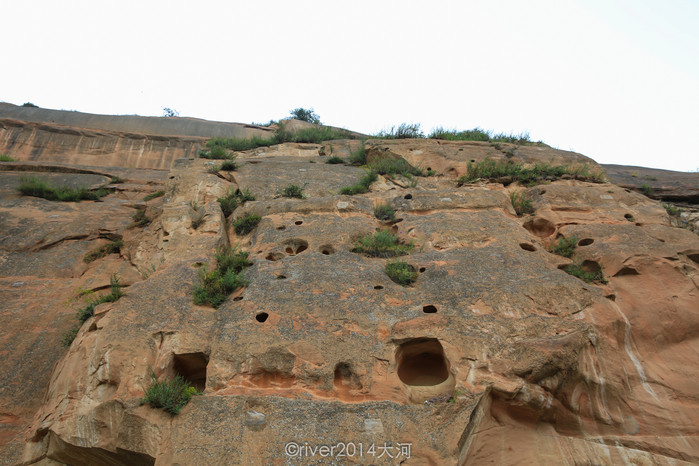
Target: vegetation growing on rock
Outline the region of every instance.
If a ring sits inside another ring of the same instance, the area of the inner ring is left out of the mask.
[[[581,180],[597,182],[604,182],[604,176],[602,172],[596,171],[586,165],[575,166],[561,165],[556,166],[543,163],[538,163],[526,168],[523,164],[508,160],[486,159],[476,163],[468,162],[467,167],[467,174],[458,179],[458,186],[480,180],[494,180],[508,184],[515,182],[520,182],[526,185],[530,186],[553,180],[559,179],[565,176]]]
[[[370,185],[378,179],[378,176],[376,172],[372,170],[370,170],[361,178],[359,182],[351,186],[341,188],[340,194],[350,195],[361,194],[368,192]]]
[[[535,212],[535,210],[530,200],[526,198],[524,193],[518,192],[511,192],[510,195],[510,199],[514,209],[518,216],[521,216],[525,214],[531,214]]]
[[[391,205],[387,204],[378,204],[374,209],[374,216],[378,219],[384,221],[391,221],[395,220],[395,211]]]
[[[415,248],[412,242],[405,244],[400,242],[398,238],[387,231],[383,230],[370,235],[365,236],[357,240],[351,252],[361,253],[373,257],[394,257],[408,254]]]
[[[248,282],[244,275],[244,269],[251,264],[248,260],[248,253],[229,247],[222,247],[216,252],[217,267],[210,272],[205,265],[199,271],[199,277],[202,284],[195,286],[193,291],[194,303],[198,305],[209,305],[217,309],[232,292],[239,288],[246,286]]]
[[[414,267],[406,262],[402,261],[396,261],[392,262],[388,262],[385,267],[385,271],[386,273],[392,281],[403,286],[409,285],[413,283],[417,280],[418,274]]]
[[[123,246],[123,242],[121,239],[117,239],[109,243],[87,253],[83,259],[85,263],[89,263],[106,256],[106,255],[119,253],[122,246]]]
[[[97,200],[109,194],[109,191],[104,189],[90,190],[84,187],[73,188],[64,186],[55,186],[46,180],[30,176],[21,176],[18,191],[24,195],[32,196],[46,199],[51,201],[74,202],[78,202],[82,200]]]
[[[161,197],[165,195],[165,191],[164,190],[161,190],[154,192],[145,196],[142,200],[146,202],[156,198]]]
[[[221,207],[223,213],[225,217],[230,216],[233,211],[240,205],[248,201],[254,201],[255,197],[248,189],[242,190],[230,188],[226,195],[226,196],[217,199]]]
[[[123,295],[118,277],[115,272],[110,278],[110,293],[96,298],[89,299],[85,306],[79,309],[76,316],[80,322],[63,335],[62,344],[67,347],[72,343],[84,322],[94,315],[94,309],[100,304],[110,302],[115,302],[120,299]]]
[[[178,374],[171,381],[163,380],[159,380],[152,370],[150,375],[151,381],[145,391],[145,395],[140,401],[140,405],[147,404],[152,407],[161,409],[174,415],[178,414],[183,407],[190,401],[193,396],[199,394],[196,388],[189,384],[182,376]]]
[[[550,252],[568,258],[572,257],[578,241],[577,237],[573,236],[574,237],[567,238],[563,237],[559,238],[558,243],[550,248]]]
[[[251,232],[257,225],[261,220],[261,216],[252,214],[237,219],[233,222],[233,226],[236,234],[240,235],[244,235]]]

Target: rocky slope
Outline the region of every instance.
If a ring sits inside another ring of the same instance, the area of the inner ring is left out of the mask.
[[[366,141],[368,160],[398,158],[437,175],[417,178],[379,177],[366,194],[351,196],[337,194],[366,174],[362,167],[324,164],[331,154],[347,158],[359,141],[333,141],[322,144],[287,144],[240,153],[238,171],[211,173],[211,161],[187,157],[174,160],[169,171],[24,162],[2,164],[0,200],[2,322],[0,396],[2,458],[6,464],[411,464],[691,464],[699,462],[697,364],[699,237],[689,230],[673,227],[661,203],[614,184],[561,179],[530,187],[498,182],[456,183],[471,161],[508,158],[521,162],[596,164],[582,155],[538,146],[496,147],[487,143],[417,140]],[[234,293],[218,309],[193,305],[192,292],[203,264],[213,265],[215,250],[229,244],[249,252],[248,285]],[[41,170],[62,183],[98,185],[117,175],[126,181],[101,202],[58,203],[19,195],[14,189],[20,171]],[[383,271],[389,259],[369,257],[353,251],[357,238],[384,228],[415,248],[404,259],[419,273],[415,283],[403,288]],[[139,403],[151,370],[163,377],[183,376],[202,391],[175,416]],[[98,305],[67,351],[60,348],[59,337],[74,325],[77,291],[107,289],[113,272],[127,285],[120,301]],[[230,189],[248,189],[257,198],[239,207],[226,219],[217,200]],[[120,251],[85,265],[82,255],[118,235],[124,240]],[[562,270],[575,261],[589,271],[601,270],[607,282],[587,283]],[[260,215],[261,223],[250,233],[238,236],[230,223],[248,214]],[[518,217],[510,199],[513,191],[531,198],[535,213]],[[547,251],[559,238],[576,238],[572,260]],[[304,186],[306,199],[279,198],[279,192],[290,183]],[[394,221],[378,221],[373,208],[387,203],[397,211]],[[132,213],[143,207],[150,224],[130,228]],[[162,189],[166,195],[144,203],[143,195]]]

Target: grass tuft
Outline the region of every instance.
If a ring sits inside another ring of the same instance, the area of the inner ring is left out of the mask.
[[[366,160],[366,153],[363,142],[362,145],[358,150],[351,153],[347,161],[352,165],[358,166],[365,165],[367,161]]]
[[[415,248],[413,243],[404,244],[399,242],[398,238],[387,231],[378,231],[372,235],[368,235],[357,240],[351,252],[361,253],[373,257],[394,257],[408,254]]]
[[[130,228],[139,227],[144,227],[150,223],[150,219],[146,215],[146,208],[137,208],[136,212],[133,214],[132,218],[133,222],[130,226]]]
[[[530,140],[529,133],[523,132],[519,134],[501,133],[494,133],[489,130],[484,130],[477,127],[470,130],[459,131],[455,129],[446,129],[438,126],[427,136],[432,139],[437,139],[457,141],[478,141],[498,143],[509,143],[521,145],[544,144],[541,142],[536,143]]]
[[[62,186],[55,186],[46,180],[29,176],[21,176],[19,185],[17,189],[21,194],[31,196],[42,198],[52,201],[73,202],[78,202],[82,200],[97,200],[109,194],[109,190],[101,189],[93,191],[89,190],[85,187],[73,188]]]
[[[385,267],[385,271],[386,273],[392,281],[403,286],[407,286],[413,283],[417,280],[418,274],[413,266],[403,261],[388,262]]]
[[[329,164],[342,164],[344,163],[344,159],[338,156],[332,156],[324,163]]]
[[[100,304],[108,302],[115,302],[123,296],[118,277],[115,272],[110,278],[110,293],[96,298],[89,299],[85,306],[78,310],[76,316],[79,322],[76,325],[63,335],[62,340],[63,346],[67,347],[71,345],[84,322],[94,315],[95,308]]]
[[[511,160],[500,160],[486,159],[480,162],[467,164],[468,173],[458,179],[458,186],[480,180],[502,180],[506,184],[518,182],[531,186],[551,180],[556,180],[566,175],[581,180],[596,182],[605,182],[605,177],[601,171],[595,171],[586,165],[572,167],[565,165],[555,166],[543,163],[536,164],[532,167],[525,167],[521,163],[516,163]]]
[[[190,401],[193,396],[199,394],[196,388],[192,386],[179,374],[172,381],[160,380],[156,377],[155,373],[151,371],[151,381],[149,385],[145,390],[145,395],[140,401],[140,405],[147,404],[154,408],[159,408],[174,415],[178,414],[183,407]]]
[[[249,254],[230,247],[223,247],[218,250],[216,255],[217,265],[216,269],[209,272],[205,266],[199,270],[199,276],[201,281],[200,285],[195,286],[193,293],[194,303],[198,305],[209,305],[215,308],[219,307],[233,291],[246,285],[249,283],[244,276],[244,268],[252,264],[247,259]]]
[[[85,263],[90,263],[98,259],[106,256],[110,254],[115,254],[120,252],[121,247],[123,247],[123,242],[120,238],[89,252],[85,255],[83,259]]]
[[[248,201],[254,201],[255,197],[250,192],[247,188],[242,191],[230,188],[225,197],[216,199],[220,204],[220,205],[225,217],[230,216],[233,211],[240,205]]]
[[[0,162],[12,162],[16,160],[6,154],[0,154]]]
[[[396,127],[394,126],[389,130],[383,130],[375,135],[374,138],[387,139],[401,139],[420,138],[424,138],[424,134],[422,132],[419,124],[411,124],[403,123]]]
[[[559,238],[558,243],[549,249],[550,252],[567,258],[571,258],[577,245],[578,239],[574,236],[567,239],[563,237]]]
[[[598,271],[592,272],[586,271],[580,263],[569,264],[565,269],[566,273],[576,277],[588,283],[596,283],[607,284],[608,282],[604,276],[601,267]]]
[[[521,216],[525,214],[534,214],[535,210],[530,200],[526,199],[524,195],[520,192],[511,192],[510,195],[510,199],[514,209],[518,216]]]
[[[340,189],[340,194],[350,195],[361,194],[368,192],[370,185],[378,179],[378,176],[376,172],[372,170],[370,170],[361,178],[359,182],[354,185],[348,187],[344,187]]]
[[[280,195],[283,197],[291,198],[306,199],[304,192],[305,185],[301,186],[295,184],[291,184],[284,187],[281,191]]]
[[[145,196],[142,201],[146,201],[146,202],[156,198],[161,197],[165,195],[165,191],[164,190],[161,190],[154,192]]]
[[[258,225],[261,220],[261,217],[257,215],[248,215],[237,219],[233,222],[233,226],[236,234],[240,235],[244,235],[250,233]]]
[[[375,207],[374,212],[375,217],[380,220],[385,221],[395,221],[395,211],[391,205],[385,204],[380,204]]]

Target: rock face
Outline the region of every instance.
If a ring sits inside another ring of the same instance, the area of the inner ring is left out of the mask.
[[[699,173],[688,173],[640,167],[613,165],[602,165],[612,182],[623,187],[645,192],[650,198],[682,203],[699,204]]]
[[[368,159],[399,158],[438,175],[411,180],[381,176],[364,195],[341,196],[339,189],[356,183],[365,173],[361,167],[324,164],[330,154],[348,156],[357,141],[283,145],[240,154],[238,171],[211,173],[209,161],[190,158],[175,160],[169,173],[114,169],[127,183],[101,203],[57,204],[17,195],[8,180],[2,193],[2,258],[3,322],[15,325],[2,339],[3,365],[4,458],[7,464],[444,464],[691,464],[699,461],[697,364],[699,319],[699,238],[693,232],[671,226],[667,212],[657,201],[615,185],[563,179],[532,187],[481,182],[457,187],[456,177],[464,173],[469,161],[497,158],[526,162],[595,163],[581,155],[540,147],[494,147],[486,142],[366,141]],[[249,252],[248,285],[232,294],[218,309],[193,305],[192,292],[204,263],[213,266],[215,250],[229,244]],[[65,354],[59,350],[57,335],[71,326],[69,300],[78,288],[102,289],[117,270],[128,286],[121,300],[96,307]],[[388,260],[353,252],[357,238],[385,229],[415,248],[402,258],[419,274],[415,283],[404,288],[384,273]],[[178,373],[202,391],[175,416],[139,403],[152,373],[169,379]],[[106,231],[123,236],[122,253],[82,264],[83,252],[105,242]],[[256,197],[225,218],[216,199],[231,189],[249,190]],[[147,203],[147,226],[127,229],[134,207],[143,208],[142,194],[158,190],[161,182],[166,195]],[[587,283],[562,270],[574,263],[590,272],[601,271],[606,282]],[[231,222],[251,213],[262,218],[252,233],[237,236]],[[510,202],[513,191],[530,198],[536,213],[519,218]],[[547,252],[560,238],[575,239],[572,259]],[[305,199],[280,198],[281,190],[292,183],[304,187]],[[397,219],[382,222],[373,215],[378,204],[393,206]],[[28,383],[34,390],[20,396]]]

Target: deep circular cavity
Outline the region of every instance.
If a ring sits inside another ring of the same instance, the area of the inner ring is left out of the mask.
[[[525,242],[519,244],[519,246],[524,250],[533,252],[537,250],[535,246],[529,243],[523,243]]]
[[[433,338],[424,338],[409,341],[400,345],[396,352],[397,373],[399,378],[404,384],[414,386],[432,386],[437,385],[445,381],[449,376],[448,365],[443,348],[439,341]]]
[[[420,267],[419,270],[420,273],[424,273],[426,271],[426,267]]]
[[[408,200],[413,198],[412,194],[408,194],[404,196],[404,199]]]
[[[556,229],[554,224],[550,221],[544,218],[536,217],[538,218],[531,219],[524,223],[523,227],[536,236],[541,237],[546,237],[550,236],[554,233]]]
[[[279,275],[276,277],[278,280],[282,280],[288,278],[284,275]]]
[[[296,224],[294,225],[299,225],[303,224],[303,221],[299,220],[294,222]]]
[[[426,313],[437,313],[437,308],[433,305],[426,305],[424,306],[423,307],[423,312]]]
[[[286,228],[286,226],[282,225],[280,226],[279,226],[275,229],[280,230],[285,230]]]
[[[242,296],[238,296],[234,298],[233,297],[233,301],[239,301],[243,300],[244,297]]]
[[[594,239],[590,238],[583,238],[585,239],[581,239],[578,243],[578,246],[587,246],[594,243]]]
[[[378,285],[374,286],[375,291],[376,290],[380,290],[385,288],[381,285]]]
[[[330,255],[335,253],[335,250],[333,246],[329,245],[322,245],[319,249],[320,252],[325,255]]]
[[[268,313],[264,312],[259,312],[255,317],[256,320],[261,323],[265,322],[268,318],[269,317]]]

